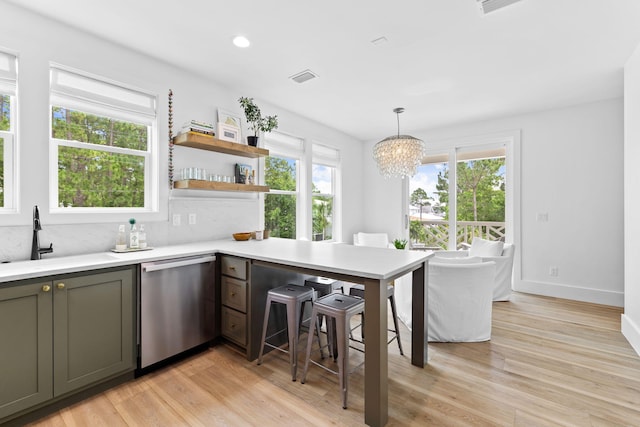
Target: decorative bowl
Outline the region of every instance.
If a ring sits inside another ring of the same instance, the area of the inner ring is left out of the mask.
[[[249,232],[243,232],[239,233],[235,233],[233,234],[233,238],[237,241],[246,241],[250,239],[251,235],[251,233]]]

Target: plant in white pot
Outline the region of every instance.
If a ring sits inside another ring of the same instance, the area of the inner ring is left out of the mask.
[[[262,117],[260,108],[254,103],[253,98],[240,97],[238,101],[243,109],[249,127],[255,134],[247,137],[248,144],[252,146],[257,146],[260,131],[261,132],[270,132],[278,127],[277,115]]]
[[[393,243],[396,249],[400,249],[402,250],[406,249],[407,241],[406,239],[401,240],[399,239],[395,239]]]

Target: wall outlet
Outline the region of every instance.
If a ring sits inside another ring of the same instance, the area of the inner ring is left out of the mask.
[[[181,215],[179,214],[173,214],[173,226],[180,226],[181,224]]]
[[[558,277],[558,267],[556,266],[551,266],[549,269],[549,275],[552,277]]]
[[[188,221],[189,225],[196,225],[196,214],[194,213],[190,213],[188,216]]]
[[[548,222],[549,216],[547,212],[540,212],[542,213],[537,213],[536,218],[537,221],[540,222]]]

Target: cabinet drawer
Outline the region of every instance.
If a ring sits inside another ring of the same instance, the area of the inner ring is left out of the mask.
[[[242,312],[246,313],[246,282],[223,276],[222,279],[222,304],[230,307]]]
[[[246,315],[232,309],[226,307],[222,307],[222,320],[221,331],[223,336],[240,345],[246,346],[246,338],[247,334],[246,327]]]
[[[248,261],[246,259],[224,256],[222,259],[222,274],[243,280],[247,280],[247,265]]]

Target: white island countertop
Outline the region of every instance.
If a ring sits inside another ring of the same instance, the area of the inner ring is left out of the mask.
[[[12,262],[0,264],[0,283],[32,278],[105,268],[129,265],[152,261],[214,253],[220,253],[280,264],[311,269],[331,270],[336,273],[350,275],[356,273],[362,277],[381,280],[389,279],[410,266],[418,265],[433,255],[429,252],[409,251],[381,248],[374,248],[341,244],[272,238],[263,240],[236,241],[229,239],[175,245],[128,253],[100,252],[91,254],[57,257],[45,254],[42,260]]]

